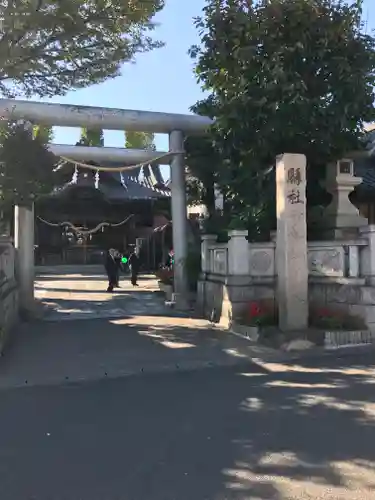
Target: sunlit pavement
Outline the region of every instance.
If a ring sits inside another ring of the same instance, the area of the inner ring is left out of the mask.
[[[367,359],[358,357],[336,360],[299,365],[280,364],[273,372],[264,371],[253,365],[247,369],[228,368],[136,376],[96,382],[45,387],[33,387],[0,391],[0,410],[1,445],[0,450],[0,484],[2,500],[149,500],[243,500],[323,499],[328,500],[373,500],[375,484],[375,414],[374,367]]]
[[[14,335],[12,344],[0,361],[0,389],[40,385],[49,385],[120,377],[138,374],[178,371],[217,366],[230,366],[251,363],[246,351],[250,346],[248,342],[211,327],[209,322],[187,316],[165,306],[163,297],[157,291],[157,281],[152,276],[142,276],[139,281],[139,287],[133,288],[127,279],[122,279],[120,290],[114,294],[105,292],[106,283],[102,275],[80,275],[40,275],[36,282],[36,295],[46,309],[45,319],[19,325]]]
[[[162,296],[158,294],[158,283],[153,275],[143,275],[139,277],[138,286],[133,287],[128,276],[121,276],[120,287],[113,293],[106,293],[108,283],[107,279],[104,273],[89,273],[87,271],[83,274],[74,273],[64,274],[50,273],[38,274],[35,284],[35,296],[44,306],[46,320],[53,321],[89,319],[120,318],[127,316],[142,315],[147,313],[153,315],[171,314],[169,309],[165,306]]]

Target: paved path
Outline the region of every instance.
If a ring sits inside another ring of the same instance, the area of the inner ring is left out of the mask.
[[[256,364],[249,361],[248,342],[211,328],[206,322],[173,314],[165,308],[152,279],[145,279],[137,291],[124,284],[121,292],[112,296],[103,292],[105,285],[103,278],[95,274],[82,276],[73,273],[63,276],[39,276],[37,283],[37,296],[44,301],[49,312],[45,320],[22,325],[18,330],[13,344],[0,363],[0,500],[298,500],[373,500],[375,487],[375,367],[371,356],[354,355],[343,360],[333,359],[310,362],[273,362]]]
[[[165,371],[187,370],[211,366],[224,366],[250,363],[247,350],[251,347],[248,342],[211,327],[208,322],[180,315],[164,305],[163,298],[156,290],[157,282],[151,277],[140,278],[140,286],[135,289],[124,279],[119,293],[111,294],[105,293],[106,283],[102,276],[86,274],[54,275],[39,276],[36,282],[36,296],[45,306],[48,311],[44,320],[20,325],[17,329],[13,343],[0,361],[0,389],[29,385],[45,385],[119,377],[126,375]]]
[[[147,313],[151,315],[170,315],[171,311],[164,305],[163,298],[158,292],[157,280],[152,276],[140,276],[138,287],[132,287],[127,277],[123,277],[120,284],[121,288],[116,290],[114,294],[105,293],[108,283],[104,274],[87,272],[83,274],[50,274],[38,274],[35,284],[35,296],[44,304],[47,313],[45,319],[52,321],[104,318],[121,318],[127,316],[143,315]]]
[[[373,500],[375,488],[375,416],[374,367],[359,359],[346,360],[344,367],[333,361],[328,365],[284,366],[280,371],[269,374],[254,367],[244,370],[222,368],[181,373],[148,375],[82,384],[15,389],[0,392],[0,480],[1,500],[329,500]]]

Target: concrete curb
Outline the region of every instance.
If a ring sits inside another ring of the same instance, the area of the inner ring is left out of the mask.
[[[264,346],[255,342],[247,335],[239,332],[235,329],[225,330],[235,337],[240,338],[247,342],[250,347],[246,349],[246,355],[250,357],[253,362],[257,363],[257,359],[261,362],[283,362],[303,360],[307,361],[316,359],[339,358],[348,357],[359,354],[363,355],[367,354],[372,356],[375,352],[375,344],[358,344],[339,346],[333,348],[317,347],[299,351],[287,351]]]
[[[289,353],[291,360],[311,360],[320,358],[324,359],[329,358],[339,358],[348,357],[359,354],[364,355],[373,355],[375,352],[375,344],[357,344],[359,345],[344,346],[333,349],[328,350],[320,347],[313,348],[305,351]]]

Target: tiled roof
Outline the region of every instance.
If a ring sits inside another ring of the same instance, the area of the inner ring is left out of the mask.
[[[375,128],[367,132],[365,136],[365,140],[367,141],[366,149],[372,152],[370,156],[359,158],[354,159],[354,174],[358,177],[362,177],[362,182],[356,189],[359,193],[363,192],[372,191],[375,189],[375,157],[374,153],[375,143]]]
[[[362,183],[355,189],[360,192],[367,191],[371,190],[372,192],[375,188],[375,158],[364,158],[362,159],[358,159],[354,160],[354,174],[358,177],[362,177]]]

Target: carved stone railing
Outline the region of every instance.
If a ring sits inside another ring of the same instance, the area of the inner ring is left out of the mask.
[[[275,241],[256,243],[248,243],[244,231],[231,231],[229,243],[218,243],[215,237],[210,235],[203,237],[202,248],[202,271],[207,274],[239,276],[247,277],[257,281],[264,279],[271,282],[277,275],[276,260],[275,256],[276,248]],[[370,273],[371,263],[369,259],[369,239],[365,237],[357,240],[327,241],[308,241],[308,256],[309,276],[312,281],[348,282],[361,284],[365,282]]]
[[[228,249],[226,244],[220,244],[216,243],[213,246],[209,246],[208,250],[209,254],[209,267],[208,272],[213,274],[226,275],[228,272]]]
[[[202,272],[206,274],[213,274],[223,276],[229,275],[234,276],[250,277],[257,281],[263,278],[274,279],[276,271],[275,268],[275,242],[253,243],[248,243],[245,231],[232,231],[229,233],[230,239],[228,243],[218,243],[215,236],[211,235],[204,235],[202,243]]]
[[[275,255],[275,242],[271,242],[253,243],[249,244],[249,275],[254,279],[259,279],[263,278],[274,279],[276,274]]]
[[[207,274],[211,274],[228,275],[228,252],[227,248],[214,247],[208,249],[208,265],[205,271]]]
[[[308,242],[308,257],[309,275],[310,279],[317,281],[325,280],[340,282],[348,282],[361,284],[365,282],[366,273],[364,264],[365,250],[368,246],[368,241],[364,239],[356,240],[332,241],[312,241]]]
[[[255,243],[249,243],[243,231],[230,232],[230,240],[225,244],[218,243],[214,236],[205,236],[202,245],[202,273],[198,288],[198,303],[205,317],[220,317],[220,321],[228,322],[247,307],[249,301],[265,299],[277,303],[278,299],[277,278],[278,274],[276,254],[277,250],[275,241]],[[375,242],[375,226],[368,226],[360,232],[360,238],[325,241],[307,241],[309,285],[309,302],[321,306],[340,308],[363,319],[370,329],[375,329]]]

